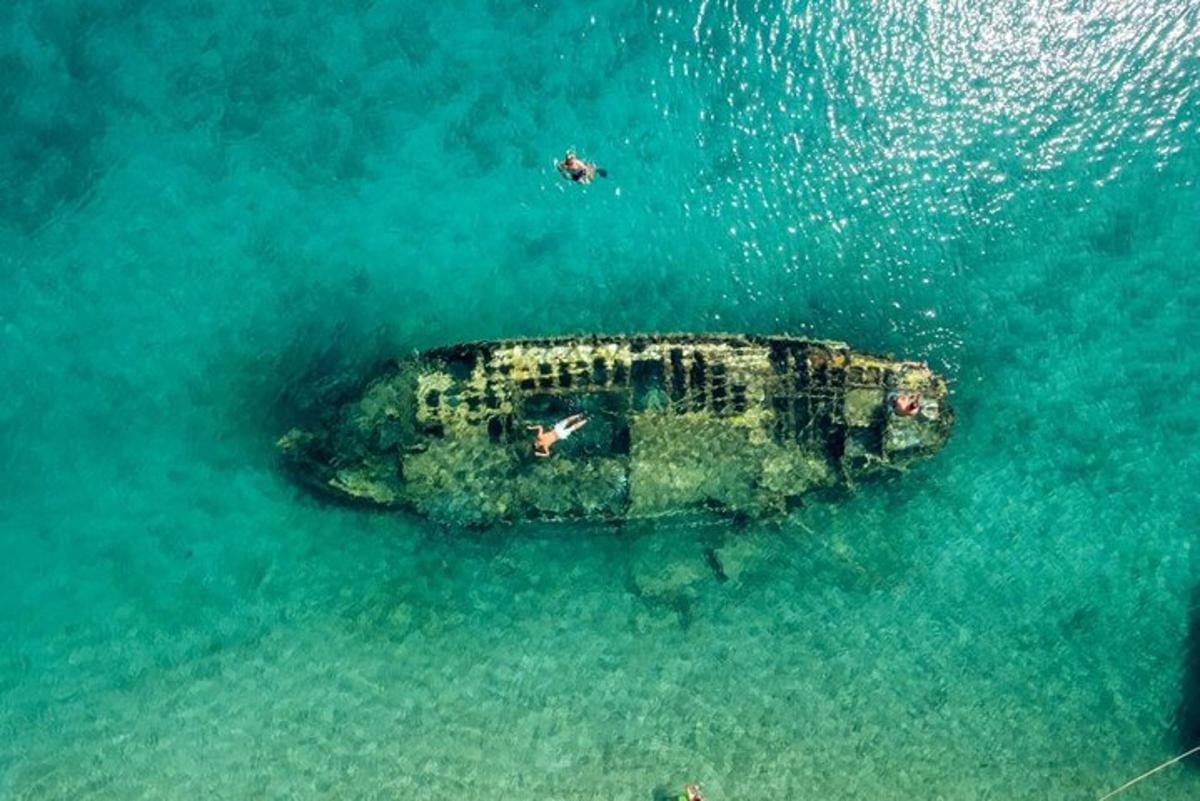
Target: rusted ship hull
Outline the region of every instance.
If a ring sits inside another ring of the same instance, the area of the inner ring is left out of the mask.
[[[481,523],[534,518],[622,520],[711,511],[751,517],[777,516],[813,490],[852,483],[870,474],[903,468],[938,451],[948,436],[953,422],[945,381],[923,365],[858,352],[843,343],[778,336],[666,335],[658,336],[598,336],[471,343],[428,351],[415,358],[391,363],[314,431],[294,429],[279,439],[279,448],[304,481],[338,497],[409,510],[448,522]],[[550,426],[570,414],[585,414],[589,424],[553,448],[552,458],[536,458],[528,425]],[[920,413],[905,417],[892,411],[896,394],[919,395]]]

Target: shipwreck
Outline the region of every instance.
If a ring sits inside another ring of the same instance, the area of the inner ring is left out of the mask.
[[[859,352],[842,343],[791,336],[705,335],[589,336],[477,342],[434,349],[388,364],[311,428],[290,430],[277,443],[286,461],[303,483],[340,498],[409,511],[447,522],[477,524],[538,518],[613,520],[718,514],[754,519],[782,515],[816,491],[853,486],[868,476],[901,472],[940,450],[954,425],[946,380],[922,363]],[[549,458],[540,458],[533,447],[536,425],[551,431],[555,423],[574,415],[588,421],[568,438],[555,442]]]

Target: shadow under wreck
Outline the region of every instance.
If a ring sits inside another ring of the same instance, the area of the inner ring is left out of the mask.
[[[923,364],[856,352],[843,343],[778,336],[708,335],[570,337],[473,343],[435,349],[389,364],[354,397],[332,409],[314,430],[292,429],[277,442],[281,452],[302,482],[342,498],[413,511],[444,521],[470,525],[533,518],[618,520],[713,512],[745,518],[781,515],[814,490],[852,484],[863,476],[900,471],[941,449],[953,425],[946,381]],[[570,415],[585,415],[588,424],[554,445],[553,458],[536,458],[528,425],[549,428]],[[919,398],[919,409],[896,413],[896,397]]]

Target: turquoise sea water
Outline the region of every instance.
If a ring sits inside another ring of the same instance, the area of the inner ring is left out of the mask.
[[[763,2],[426,3],[19,0],[0,9],[0,799],[649,799],[698,779],[711,799],[1089,799],[1200,741],[1199,360],[1192,342],[1200,320],[1200,8],[1193,1]],[[778,527],[520,527],[468,532],[326,504],[291,485],[277,468],[271,444],[283,429],[381,358],[458,340],[557,333],[673,330],[796,331],[926,359],[953,377],[960,420],[948,449],[901,480],[862,487],[847,503],[807,505]],[[1121,799],[1200,798],[1200,763],[1191,760],[1130,789]],[[552,163],[570,145],[610,170],[588,188],[563,184]],[[718,553],[730,580],[716,581],[703,549]]]

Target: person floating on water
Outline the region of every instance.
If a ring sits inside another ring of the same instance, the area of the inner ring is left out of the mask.
[[[677,801],[704,801],[700,791],[699,785],[695,783],[689,783],[684,786],[683,793],[677,796]]]
[[[532,446],[535,456],[547,458],[551,455],[550,448],[556,442],[567,439],[572,433],[587,424],[588,420],[583,414],[575,414],[561,420],[555,424],[551,430],[547,431],[540,425],[531,425],[526,428],[535,431],[535,438]]]
[[[607,177],[607,170],[597,167],[594,163],[586,162],[578,158],[573,151],[568,150],[562,161],[557,164],[557,169],[563,177],[582,184],[590,184],[596,176]]]

